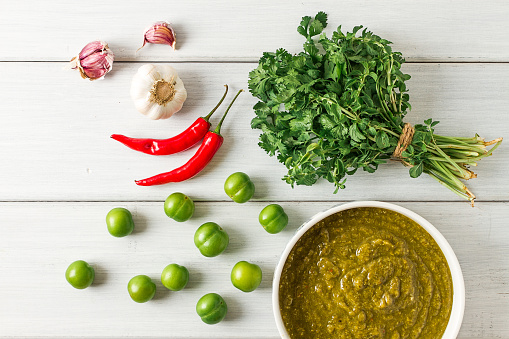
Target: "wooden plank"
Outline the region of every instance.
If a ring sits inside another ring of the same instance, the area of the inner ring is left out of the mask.
[[[223,125],[224,144],[210,165],[198,176],[186,182],[153,187],[137,187],[133,181],[175,168],[186,162],[197,148],[171,156],[155,157],[138,153],[109,138],[112,133],[121,133],[135,137],[167,138],[181,132],[198,117],[207,114],[223,94],[223,84],[229,83],[231,90],[223,106],[211,119],[214,127],[236,91],[241,88],[246,89],[248,73],[257,64],[191,63],[174,63],[186,86],[189,95],[182,111],[165,121],[152,121],[136,111],[129,97],[130,80],[140,64],[117,63],[114,71],[104,81],[88,82],[72,71],[64,72],[62,63],[0,63],[0,86],[4,99],[0,103],[4,118],[0,126],[0,144],[2,148],[0,201],[48,200],[97,201],[139,200],[160,201],[173,191],[183,191],[199,200],[228,200],[222,188],[226,177],[236,171],[244,171],[252,176],[257,188],[254,200],[327,200],[351,200],[366,199],[418,201],[455,200],[459,198],[426,176],[411,180],[405,167],[393,162],[381,166],[375,174],[359,173],[347,179],[347,188],[334,195],[332,185],[323,180],[312,187],[299,186],[293,190],[281,180],[286,171],[284,166],[265,154],[257,145],[259,131],[250,129],[250,121],[254,115],[252,109],[257,100],[247,93],[241,95]],[[413,111],[407,117],[407,122],[418,123],[430,117],[441,122],[436,131],[446,135],[471,136],[476,132],[489,139],[507,135],[509,97],[508,64],[425,64],[405,64],[405,71],[413,76],[409,83]],[[509,163],[509,151],[503,144],[493,157],[481,161],[476,171],[480,176],[468,183],[480,200],[509,200],[509,185],[506,174]]]
[[[0,305],[0,336],[95,337],[114,336],[196,338],[236,338],[250,336],[257,338],[278,338],[271,310],[271,282],[274,268],[285,245],[299,225],[316,213],[337,204],[330,202],[281,203],[290,216],[290,224],[281,234],[269,235],[258,225],[257,215],[266,203],[251,202],[241,205],[233,203],[197,203],[195,215],[189,222],[177,223],[165,217],[162,202],[30,203],[0,203],[0,258],[2,301]],[[509,312],[508,289],[509,270],[506,257],[509,241],[507,226],[509,203],[479,203],[474,209],[463,203],[401,203],[400,204],[422,215],[438,228],[450,243],[461,264],[466,285],[466,311],[459,338],[509,338],[506,316]],[[216,221],[229,233],[231,242],[225,253],[215,258],[203,258],[193,244],[193,235],[196,228],[206,221]],[[224,295],[230,310],[225,321],[215,326],[202,324],[193,307],[200,296],[210,291]],[[235,289],[228,280],[231,268],[238,260],[248,260],[260,265],[264,275],[261,287],[254,292],[246,294]],[[107,233],[104,217],[110,208],[124,206],[133,212],[136,227],[133,234],[125,238],[114,238]],[[96,282],[87,290],[75,290],[65,282],[64,273],[68,265],[79,258],[94,264],[97,273]],[[181,292],[166,292],[158,279],[163,268],[172,261],[186,265],[190,271],[190,285]],[[154,300],[145,304],[137,304],[130,300],[126,288],[128,280],[136,274],[146,274],[156,280],[157,292]]]
[[[208,61],[212,60],[245,61],[256,61],[263,51],[274,51],[282,46],[293,52],[300,50],[304,39],[295,31],[303,15],[315,15],[320,9],[328,13],[330,18],[327,32],[331,33],[340,23],[347,31],[361,24],[385,38],[394,42],[394,48],[402,52],[409,61],[509,61],[509,45],[505,42],[509,32],[507,21],[508,3],[503,0],[454,2],[437,0],[413,2],[399,0],[387,2],[372,0],[359,2],[351,0],[338,2],[319,0],[301,2],[264,0],[232,3],[224,0],[211,2],[202,0],[184,1],[152,1],[149,5],[139,2],[108,2],[91,0],[81,7],[72,2],[54,0],[50,1],[18,1],[3,7],[0,13],[0,40],[2,44],[0,60],[5,61],[62,61],[71,59],[88,42],[98,39],[106,40],[117,55],[117,60],[184,61]],[[148,46],[135,55],[135,51],[142,45],[144,29],[156,20],[167,20],[173,23],[177,34],[177,51],[173,52],[169,46]]]

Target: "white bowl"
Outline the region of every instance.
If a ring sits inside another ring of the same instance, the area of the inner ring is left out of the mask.
[[[456,338],[461,326],[464,312],[465,302],[465,290],[463,277],[460,265],[451,247],[447,241],[437,229],[429,222],[417,214],[405,208],[393,204],[374,201],[359,201],[339,205],[317,214],[298,228],[296,233],[289,242],[283,252],[277,265],[274,273],[272,297],[273,310],[277,327],[282,338],[289,339],[290,337],[284,325],[280,311],[279,300],[279,287],[282,271],[287,258],[293,247],[301,237],[305,233],[318,222],[327,217],[341,211],[354,208],[365,207],[373,207],[391,210],[406,216],[422,226],[434,239],[441,249],[448,263],[452,277],[453,287],[453,300],[451,313],[448,324],[444,333],[441,339],[452,339]]]

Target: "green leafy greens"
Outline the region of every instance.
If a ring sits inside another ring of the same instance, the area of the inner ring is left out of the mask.
[[[253,108],[257,116],[252,119],[251,127],[262,131],[259,146],[272,156],[276,155],[279,161],[287,166],[288,172],[283,179],[291,185],[313,185],[319,178],[324,178],[335,185],[336,191],[345,187],[346,175],[352,175],[360,168],[370,173],[375,172],[380,164],[391,158],[399,142],[404,126],[403,118],[411,107],[405,83],[411,77],[400,70],[405,60],[399,52],[393,52],[389,42],[358,25],[345,35],[339,26],[330,39],[322,33],[327,24],[327,15],[320,11],[314,18],[307,16],[303,17],[297,31],[306,38],[302,51],[294,56],[284,49],[279,49],[274,53],[265,52],[259,61],[258,67],[249,73],[249,91],[260,100]],[[489,155],[502,142],[501,138],[488,142],[477,136],[470,138],[443,137],[434,134],[434,126],[439,122],[428,119],[421,125],[416,125],[412,141],[398,159],[410,168],[410,177],[416,177],[425,172],[459,195],[473,202],[474,196],[459,179],[468,179],[476,176],[466,167]],[[495,145],[489,151],[485,148],[490,145]]]

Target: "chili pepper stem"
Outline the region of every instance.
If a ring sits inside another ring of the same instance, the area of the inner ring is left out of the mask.
[[[209,119],[212,115],[222,103],[226,96],[228,91],[228,86],[229,85],[225,84],[225,92],[223,96],[218,103],[207,116],[203,117],[204,120],[209,121]]]
[[[240,94],[240,93],[244,91],[242,88],[241,90],[239,90],[234,98],[223,115],[216,128],[213,132],[219,135],[220,135],[220,130],[223,122],[228,112],[235,101]]]

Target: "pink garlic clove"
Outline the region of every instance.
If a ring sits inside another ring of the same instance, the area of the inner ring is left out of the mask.
[[[169,45],[175,50],[176,38],[175,33],[171,26],[167,22],[161,21],[155,23],[149,28],[145,31],[144,36],[144,42],[140,49],[144,47],[146,43],[160,44],[164,44]]]
[[[71,60],[71,68],[79,70],[82,77],[86,79],[93,80],[101,79],[111,70],[114,59],[114,54],[109,48],[107,44],[101,41],[95,41],[86,45],[79,54],[79,55]]]

